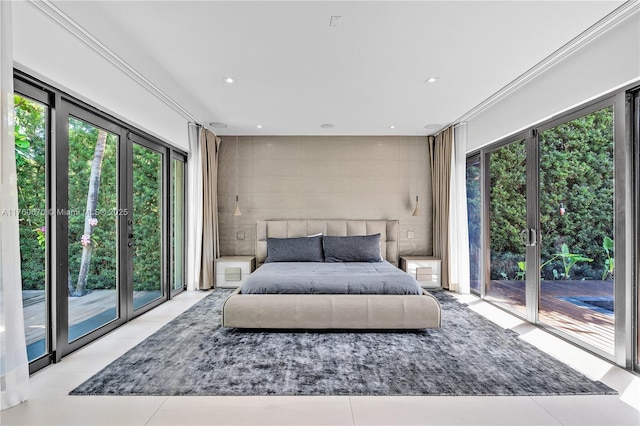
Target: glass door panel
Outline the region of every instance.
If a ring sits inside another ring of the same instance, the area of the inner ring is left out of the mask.
[[[521,238],[521,233],[526,227],[527,200],[526,195],[526,147],[525,140],[519,140],[489,153],[488,160],[490,186],[488,191],[489,199],[489,239],[490,257],[489,278],[486,284],[486,298],[499,304],[523,316],[526,315],[525,247]]]
[[[467,204],[470,265],[470,287],[473,292],[481,293],[481,276],[482,272],[481,255],[481,206],[481,174],[480,155],[467,159],[466,172]]]
[[[25,333],[28,358],[30,362],[49,353],[47,302],[46,261],[45,251],[47,238],[46,189],[46,144],[48,107],[40,103],[18,95],[14,95],[16,128],[15,137],[15,149],[18,195],[18,205],[21,263],[22,291]]]
[[[171,199],[172,203],[171,246],[171,258],[172,262],[171,273],[171,278],[172,290],[178,290],[184,288],[184,277],[185,273],[184,264],[184,246],[185,236],[184,232],[185,222],[185,174],[184,162],[174,158],[172,161],[172,195]]]
[[[67,214],[68,218],[68,341],[71,342],[119,318],[118,306],[118,222],[117,153],[119,136],[74,117],[68,117],[68,210]]]
[[[162,174],[163,154],[133,142],[132,182],[133,186],[132,230],[134,252],[133,257],[133,304],[134,310],[146,305],[163,296],[163,264],[162,260],[163,246],[163,234],[162,230],[163,218],[163,204],[162,200],[163,186]]]
[[[614,248],[614,161],[613,157],[614,135],[613,107],[608,107],[541,132],[539,137],[540,167],[539,171],[540,247],[540,290],[539,317],[540,321],[589,344],[611,355],[614,353],[614,281],[615,277]]]

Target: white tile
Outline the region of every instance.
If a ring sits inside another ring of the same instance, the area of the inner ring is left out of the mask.
[[[628,404],[637,410],[640,410],[640,376],[635,375],[616,366],[611,366],[609,370],[599,380],[618,391],[620,395],[620,400]]]
[[[166,399],[166,397],[153,397],[145,396],[141,397],[119,396],[100,397],[92,396],[70,396],[65,399],[59,399],[43,401],[37,400],[31,400],[1,413],[2,426],[17,425],[63,425],[67,426],[76,425],[86,426],[91,425],[126,425],[130,426],[145,425]]]
[[[355,425],[512,425],[560,425],[555,419],[528,397],[505,397],[431,396],[383,397],[355,396],[351,398]]]
[[[618,396],[592,395],[594,396],[537,396],[532,399],[564,425],[595,425],[599,426],[616,425],[632,425],[636,426],[640,424],[640,412],[621,401]]]
[[[216,397],[170,397],[147,424],[151,425],[290,425],[353,425],[349,397],[329,396],[249,396],[243,397],[220,396]]]

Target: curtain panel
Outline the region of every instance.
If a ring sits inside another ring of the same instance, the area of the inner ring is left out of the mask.
[[[449,229],[449,285],[451,290],[461,293],[470,293],[469,239],[468,232],[467,198],[466,179],[466,123],[460,123],[453,127],[453,149],[451,161],[451,175],[449,220],[450,224]]]
[[[432,177],[433,235],[433,256],[441,260],[441,280],[442,288],[450,289],[450,268],[449,239],[451,187],[452,158],[453,148],[453,127],[448,127],[433,138],[429,136],[428,140]]]
[[[0,186],[0,212],[8,212],[0,215],[0,388],[1,410],[9,408],[25,401],[28,395],[29,367],[26,347],[22,299],[21,269],[20,265],[17,178],[15,158],[13,87],[12,30],[11,2],[0,1]]]
[[[189,149],[187,168],[187,248],[187,282],[189,290],[198,290],[199,286],[202,252],[202,211],[203,207],[202,188],[202,165],[200,145],[200,131],[203,129],[198,125],[194,123],[189,123],[188,131]]]
[[[215,267],[215,261],[219,256],[218,208],[217,197],[217,179],[218,161],[221,139],[211,132],[194,123],[189,123],[189,143],[187,199],[188,206],[187,253],[187,273],[189,290],[205,290],[214,287]]]
[[[203,204],[202,215],[202,250],[199,285],[199,289],[209,289],[214,287],[215,267],[215,261],[219,256],[218,208],[217,197],[217,178],[219,154],[221,139],[205,128],[200,130],[200,147],[201,151]]]

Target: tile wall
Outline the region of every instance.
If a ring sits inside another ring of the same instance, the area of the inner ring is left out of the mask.
[[[237,137],[222,137],[219,165],[218,199],[221,255],[250,255],[255,253],[255,220],[264,219],[398,219],[400,223],[400,254],[419,255],[432,253],[431,210],[431,181],[426,137],[352,136],[242,136]],[[416,194],[420,197],[423,216],[412,217]],[[241,216],[233,216],[236,192],[239,196]],[[413,232],[414,238],[408,239],[409,230]],[[238,233],[244,233],[244,240],[238,238]]]

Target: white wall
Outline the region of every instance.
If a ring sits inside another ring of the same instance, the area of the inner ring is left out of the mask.
[[[615,26],[591,41],[498,102],[467,121],[468,129],[467,152],[473,151],[490,143],[501,139],[516,132],[620,87],[636,81],[640,82],[640,12],[636,12]]]
[[[423,255],[432,253],[431,183],[427,143],[427,137],[409,136],[331,136],[243,136],[238,138],[238,160],[236,164],[236,137],[223,137],[219,159],[218,185],[220,248],[222,255],[249,255],[255,252],[255,220],[262,219],[399,219],[399,254]],[[420,198],[423,216],[413,217],[416,193]],[[242,216],[233,216],[236,192],[239,193]],[[235,235],[239,231],[245,232],[246,240],[238,240]],[[406,238],[408,231],[414,231],[414,239]]]
[[[16,67],[79,98],[84,101],[169,143],[184,150],[188,150],[187,120],[134,81],[97,53],[27,2],[13,2],[13,29],[14,59]]]

